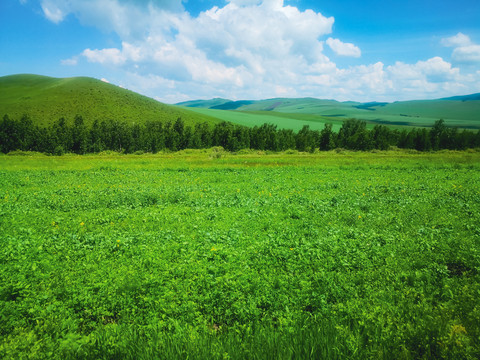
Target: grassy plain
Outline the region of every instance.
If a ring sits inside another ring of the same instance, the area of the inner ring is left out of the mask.
[[[432,358],[471,359],[480,357],[480,178],[480,152],[411,153],[407,152],[293,154],[226,154],[220,158],[206,150],[154,155],[30,156],[0,156],[0,357],[6,359],[153,359],[197,358],[219,359]]]
[[[341,127],[343,120],[337,120],[318,115],[312,114],[281,113],[277,112],[255,111],[250,112],[229,110],[223,110],[199,108],[186,108],[196,113],[232,123],[249,127],[260,126],[266,123],[276,125],[278,129],[290,129],[297,132],[302,129],[303,126],[308,125],[311,130],[322,130],[326,123],[333,123],[333,131],[338,131]]]
[[[223,104],[224,110],[206,109],[201,108],[215,107],[215,102],[209,101],[198,101],[184,103],[185,106],[202,114],[207,114],[213,117],[243,125],[260,124],[265,122],[275,124],[282,128],[300,129],[306,120],[312,128],[317,129],[320,124],[322,129],[324,123],[333,123],[334,127],[341,125],[344,119],[353,118],[367,121],[367,125],[371,128],[377,124],[383,124],[399,128],[412,127],[431,127],[438,119],[444,119],[447,126],[470,129],[480,129],[480,101],[477,96],[447,99],[431,100],[405,101],[390,103],[372,103],[342,102],[310,98],[292,99],[273,99],[244,102],[235,102]],[[231,103],[231,110],[227,107]],[[283,121],[277,117],[284,117]],[[222,100],[217,98],[217,102]]]

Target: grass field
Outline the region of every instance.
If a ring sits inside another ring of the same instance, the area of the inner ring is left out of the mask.
[[[294,99],[276,99],[223,103],[226,100],[218,99],[210,101],[197,101],[182,103],[189,108],[210,116],[248,126],[265,122],[276,124],[280,127],[290,128],[296,130],[302,127],[304,121],[311,121],[310,125],[323,127],[323,123],[332,123],[337,127],[344,119],[353,118],[366,121],[369,129],[378,124],[382,124],[398,128],[419,127],[431,127],[438,119],[444,119],[447,126],[470,129],[480,129],[480,101],[477,96],[447,99],[431,100],[405,101],[390,103],[373,103],[343,102],[310,98]],[[217,102],[223,110],[215,109]],[[202,107],[211,109],[207,111],[201,112]],[[283,121],[275,118],[283,116]]]
[[[406,152],[290,154],[211,154],[211,149],[158,155],[26,156],[0,156],[0,359],[367,359],[474,359],[480,356],[480,152],[450,152],[424,153]]]
[[[326,123],[333,123],[332,127],[334,131],[338,131],[341,128],[342,120],[333,120],[329,118],[312,114],[293,114],[273,112],[257,111],[259,112],[251,112],[224,110],[197,108],[186,108],[193,112],[236,124],[251,127],[260,126],[266,123],[276,125],[278,129],[290,129],[296,131],[301,130],[303,126],[308,125],[311,130],[322,130]]]

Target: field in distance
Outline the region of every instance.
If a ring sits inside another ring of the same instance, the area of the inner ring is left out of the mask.
[[[280,359],[384,359],[397,358],[474,359],[480,355],[480,309],[477,302],[480,291],[480,253],[478,225],[480,221],[480,155],[479,151],[420,153],[414,151],[289,153],[267,155],[256,152],[238,155],[208,149],[149,155],[24,156],[0,155],[0,358],[99,359]]]
[[[286,98],[252,101],[232,101],[225,99],[200,100],[180,103],[180,105],[220,119],[250,126],[267,122],[296,130],[306,124],[315,129],[322,129],[324,123],[331,123],[338,129],[344,119],[353,118],[365,120],[370,128],[377,124],[382,124],[397,127],[430,127],[436,120],[444,119],[447,126],[451,126],[466,129],[480,129],[480,94],[469,95],[435,100],[424,100],[387,103],[372,102],[368,103],[348,102],[340,102],[332,100],[323,100],[311,98],[290,99]]]

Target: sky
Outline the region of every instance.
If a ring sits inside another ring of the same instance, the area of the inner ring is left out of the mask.
[[[167,103],[219,97],[233,100],[284,97],[311,97],[344,101],[394,101],[439,98],[480,92],[480,0],[472,0],[214,0],[0,0],[0,76],[22,73],[30,73],[58,77],[89,76],[132,90]]]

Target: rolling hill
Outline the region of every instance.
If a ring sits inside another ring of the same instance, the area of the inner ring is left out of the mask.
[[[288,127],[293,129],[297,128],[306,121],[312,128],[323,127],[323,123],[333,123],[334,127],[340,125],[343,119],[352,118],[365,120],[370,128],[377,124],[383,124],[396,127],[414,126],[419,127],[427,127],[432,125],[436,120],[443,119],[448,126],[469,129],[480,129],[480,94],[474,94],[434,100],[428,100],[406,101],[390,103],[371,102],[367,103],[351,102],[340,102],[333,100],[324,100],[312,98],[302,98],[296,99],[280,98],[254,101],[248,100],[215,102],[207,101],[198,101],[176,104],[185,107],[190,107],[192,103],[195,104],[195,111],[225,120],[243,124],[244,120],[248,126],[251,122],[263,124],[262,115],[269,122],[281,126],[282,122],[275,118],[289,119]],[[248,118],[245,114],[249,114],[253,118]],[[242,118],[238,113],[244,114]]]
[[[108,83],[96,79],[85,77],[63,78],[55,78],[38,75],[23,74],[0,77],[0,116],[7,114],[14,119],[20,119],[24,114],[28,114],[35,123],[42,126],[47,126],[62,117],[71,121],[77,114],[82,115],[86,124],[90,124],[95,120],[117,120],[140,123],[150,120],[173,121],[180,117],[184,120],[185,124],[192,124],[196,122],[207,122],[213,124],[219,122],[219,119],[197,113],[171,105],[167,105],[150,98]]]

